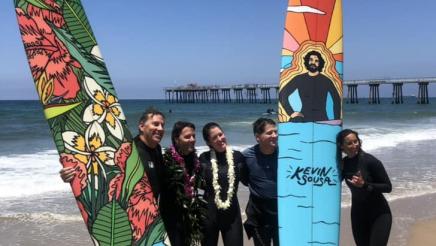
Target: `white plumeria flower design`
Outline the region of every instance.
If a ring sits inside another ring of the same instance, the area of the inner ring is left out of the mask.
[[[105,122],[108,129],[113,136],[120,140],[122,140],[124,136],[124,131],[120,120],[125,120],[125,116],[122,110],[117,98],[105,90],[93,79],[89,77],[85,77],[84,85],[88,95],[92,98],[95,103],[92,104],[87,107],[84,112],[83,119],[86,123],[90,123],[94,121],[98,121],[100,123]]]
[[[75,158],[83,163],[85,163],[88,170],[88,174],[93,174],[97,177],[99,169],[100,168],[104,171],[103,164],[111,166],[115,165],[114,161],[115,149],[108,146],[104,146],[105,138],[105,134],[102,128],[97,121],[93,121],[88,127],[85,133],[85,136],[83,136],[78,133],[71,131],[67,131],[62,133],[63,138],[65,147],[72,152]],[[105,179],[107,174],[103,171],[102,173]],[[96,182],[96,188],[98,187]]]

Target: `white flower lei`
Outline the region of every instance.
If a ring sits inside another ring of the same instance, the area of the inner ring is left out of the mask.
[[[227,199],[223,202],[220,197],[221,188],[218,182],[218,167],[216,153],[212,148],[210,151],[212,171],[212,182],[215,193],[215,203],[218,209],[226,210],[230,207],[231,203],[231,198],[233,197],[234,189],[235,174],[233,158],[233,152],[230,147],[226,147],[226,159],[228,166],[228,170],[227,175],[228,179],[229,187],[227,191]]]

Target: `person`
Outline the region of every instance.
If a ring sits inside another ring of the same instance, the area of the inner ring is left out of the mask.
[[[202,198],[198,191],[202,181],[201,176],[201,165],[196,154],[195,145],[196,142],[195,125],[189,122],[179,121],[174,124],[171,135],[172,145],[164,151],[164,157],[163,180],[161,192],[160,207],[161,215],[172,246],[184,246],[199,245],[203,236],[201,223],[206,215],[206,203]]]
[[[246,161],[241,152],[233,150],[227,143],[226,137],[220,125],[214,122],[210,122],[204,126],[202,132],[204,140],[211,150],[200,154],[200,160],[202,167],[202,174],[204,181],[204,198],[208,203],[208,209],[206,218],[204,222],[204,235],[208,235],[202,241],[202,246],[218,246],[219,231],[221,233],[224,246],[243,246],[243,236],[241,215],[239,203],[237,196],[238,186],[240,178],[240,166]]]
[[[163,113],[153,108],[148,108],[141,116],[138,123],[138,135],[133,140],[136,146],[147,176],[155,198],[157,200],[160,193],[160,180],[163,164],[162,150],[160,143],[164,135],[165,117]],[[71,182],[75,175],[75,171],[73,167],[67,167],[60,170],[60,176],[64,182]]]
[[[296,76],[283,87],[279,94],[279,99],[283,106],[285,111],[290,117],[290,121],[297,122],[309,122],[335,120],[340,119],[341,109],[341,99],[338,92],[333,83],[328,77],[321,73],[326,63],[319,52],[313,50],[304,55],[304,64],[308,72]]]
[[[388,203],[382,193],[391,193],[392,187],[390,180],[382,163],[378,159],[362,150],[361,145],[361,141],[357,132],[349,129],[345,129],[337,134],[338,158],[342,156],[342,152],[346,154],[342,161],[342,176],[350,190],[352,195],[351,218],[353,235],[357,246],[364,246],[387,245],[389,237],[392,221],[392,215]]]
[[[255,246],[268,245],[272,242],[275,246],[279,245],[278,228],[277,197],[277,164],[278,160],[277,141],[278,140],[276,123],[272,120],[267,118],[259,118],[253,124],[253,132],[258,143],[242,152],[245,157],[245,163],[241,168],[241,182],[245,185],[249,187],[250,194],[246,209],[247,219],[244,224],[244,227],[249,238],[253,237]]]

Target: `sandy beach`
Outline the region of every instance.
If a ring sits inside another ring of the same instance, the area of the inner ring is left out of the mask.
[[[79,215],[75,216],[53,216],[48,213],[36,214],[24,214],[19,217],[4,217],[0,218],[0,245],[4,246],[15,245],[35,245],[56,246],[65,243],[71,246],[88,245],[92,245],[84,225]],[[432,194],[422,196],[400,199],[394,201],[390,203],[394,218],[389,245],[394,246],[419,246],[432,245],[436,240],[436,206],[436,194]],[[340,245],[349,246],[355,245],[352,237],[350,223],[350,208],[343,208],[341,222],[341,241]],[[70,206],[75,206],[73,197],[65,196],[65,205]],[[241,195],[241,207],[245,207],[246,197],[246,190],[242,190]],[[253,245],[253,242],[246,239],[244,245]]]

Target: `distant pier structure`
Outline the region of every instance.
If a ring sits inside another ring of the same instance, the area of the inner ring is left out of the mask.
[[[169,103],[262,103],[266,104],[271,103],[278,98],[278,85],[260,84],[243,84],[228,86],[219,86],[215,85],[203,86],[193,83],[183,86],[165,88],[165,100]]]
[[[195,83],[191,83],[183,86],[171,87],[165,88],[165,100],[169,103],[257,103],[268,104],[277,100],[279,88],[278,84],[256,83],[221,86],[215,85],[199,85]],[[403,97],[403,84],[418,84],[417,104],[429,104],[429,98],[428,87],[430,83],[436,83],[436,78],[408,78],[406,79],[382,79],[360,80],[349,80],[344,82],[344,92],[347,91],[346,96],[344,93],[344,102],[351,104],[359,104],[358,91],[358,86],[369,86],[368,104],[380,104],[380,85],[392,85],[392,104],[401,104],[404,102]]]

